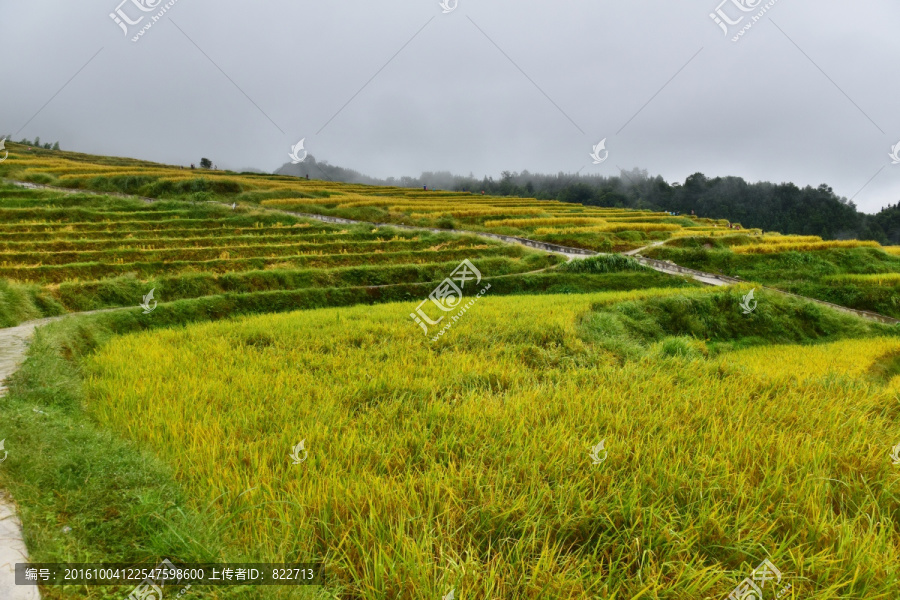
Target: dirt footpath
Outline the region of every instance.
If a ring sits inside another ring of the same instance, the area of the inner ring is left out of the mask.
[[[37,587],[15,585],[15,563],[28,561],[27,549],[24,543],[21,524],[16,514],[15,507],[7,493],[0,489],[0,597],[4,600],[40,600],[40,595]],[[24,360],[28,343],[37,327],[60,318],[56,317],[28,322],[13,328],[0,329],[0,396],[5,395],[7,390],[2,382],[17,370]],[[9,433],[0,431],[1,435]],[[4,468],[0,462],[0,469]]]

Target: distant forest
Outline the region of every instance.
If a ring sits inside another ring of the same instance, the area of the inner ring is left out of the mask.
[[[302,164],[285,164],[277,173],[281,174],[354,183],[462,191],[503,196],[520,196],[606,207],[642,209],[675,212],[732,221],[746,228],[758,228],[790,234],[817,235],[827,239],[861,239],[893,244],[900,244],[900,206],[894,203],[873,216],[858,211],[854,202],[836,195],[828,185],[799,187],[792,183],[748,182],[739,177],[707,177],[701,173],[692,174],[683,184],[666,182],[661,176],[650,177],[645,170],[622,171],[619,176],[577,175],[560,173],[555,175],[503,172],[499,180],[455,175],[448,172],[427,172],[418,177],[376,179],[352,170],[317,161],[310,155]]]

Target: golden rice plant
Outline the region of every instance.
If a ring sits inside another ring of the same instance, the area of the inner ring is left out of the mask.
[[[808,251],[825,250],[835,248],[850,248],[867,247],[880,248],[879,243],[872,241],[844,240],[838,241],[808,242],[782,243],[773,243],[757,245],[737,246],[732,249],[735,253],[772,253],[794,251]]]
[[[195,508],[209,507],[236,548],[261,561],[323,561],[348,598],[439,598],[452,588],[463,598],[725,598],[765,556],[781,571],[794,597],[826,600],[839,588],[847,598],[888,598],[895,591],[900,529],[891,522],[898,473],[888,454],[897,439],[893,392],[864,375],[868,365],[898,348],[897,339],[849,341],[814,347],[784,346],[741,351],[710,359],[648,355],[623,362],[582,336],[586,328],[604,326],[593,307],[664,294],[708,294],[702,289],[583,295],[483,297],[434,344],[409,317],[419,301],[259,317],[123,336],[102,347],[85,365],[87,403],[98,422],[169,462]],[[288,456],[305,441],[299,465]]]
[[[674,224],[656,223],[646,223],[612,224],[599,225],[587,227],[569,227],[541,228],[534,230],[537,235],[562,234],[601,233],[611,233],[627,231],[642,231],[644,232],[657,231],[667,232],[680,230],[680,226]]]
[[[825,241],[819,236],[790,235],[772,234],[768,234],[751,239],[751,243],[774,244],[805,243],[819,243]]]
[[[875,285],[894,286],[900,284],[900,273],[879,273],[877,274],[847,274],[828,276],[823,277],[823,282],[836,283],[859,283]]]
[[[486,221],[484,226],[491,227],[535,227],[553,225],[597,225],[605,223],[605,220],[600,218],[560,217],[556,218],[516,219],[506,219]]]
[[[727,354],[722,360],[722,364],[730,368],[738,369],[764,379],[795,379],[800,380],[823,379],[829,376],[838,376],[856,378],[866,376],[878,358],[891,355],[900,349],[900,340],[893,338],[873,338],[860,340],[848,340],[813,346],[786,345],[780,346],[764,346],[737,351]]]

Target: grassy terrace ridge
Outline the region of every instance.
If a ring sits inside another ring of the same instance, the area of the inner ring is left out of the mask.
[[[174,237],[165,237],[137,240],[119,238],[115,240],[82,239],[73,241],[57,240],[38,242],[17,241],[11,242],[0,242],[0,249],[16,252],[31,251],[47,252],[121,250],[144,249],[149,250],[170,248],[177,243],[186,248],[207,248],[228,246],[235,247],[269,245],[280,242],[295,242],[300,244],[317,245],[332,243],[356,244],[384,240],[385,235],[369,234],[341,235],[340,234],[322,235],[297,233],[293,234],[284,235],[280,234],[269,234],[230,236]],[[391,241],[407,240],[411,242],[419,241],[410,236],[397,239],[392,238]]]
[[[462,248],[450,250],[426,250],[373,253],[290,256],[246,258],[224,258],[202,261],[139,262],[115,264],[101,263],[76,263],[72,264],[14,268],[0,267],[0,276],[19,281],[46,283],[60,283],[70,280],[96,279],[133,273],[146,277],[166,273],[189,273],[199,271],[223,273],[284,267],[331,268],[372,264],[425,264],[437,261],[461,261],[475,254],[479,256],[498,256],[519,257],[524,254],[517,248],[499,247],[494,249],[476,251],[471,248]]]
[[[246,244],[225,246],[173,248],[148,250],[138,249],[123,249],[88,251],[0,252],[0,263],[28,266],[68,264],[77,261],[91,262],[114,261],[134,262],[141,260],[154,262],[161,261],[203,261],[232,254],[238,257],[269,257],[336,254],[358,254],[380,250],[388,252],[412,251],[434,249],[445,249],[472,248],[475,244],[470,240],[461,239],[435,240],[406,240],[347,241],[310,243],[298,241],[273,244]],[[487,244],[478,244],[481,248],[487,248]]]
[[[761,283],[785,291],[851,308],[870,311],[900,319],[900,287],[888,278],[893,274],[900,273],[900,257],[875,247],[813,249],[805,250],[798,248],[769,253],[736,253],[729,247],[671,247],[667,244],[648,250],[645,254],[650,257],[674,262],[680,265],[709,272],[726,274]],[[859,276],[878,276],[888,276],[884,279],[867,279]]]
[[[85,243],[110,241],[133,242],[176,239],[203,239],[208,236],[217,239],[232,237],[287,236],[293,237],[325,235],[333,236],[337,239],[348,237],[363,239],[366,234],[362,232],[354,233],[340,231],[329,234],[330,229],[325,227],[301,226],[288,228],[276,227],[263,229],[259,227],[244,227],[238,226],[230,226],[135,230],[123,232],[86,230],[79,232],[65,228],[59,229],[55,232],[47,232],[45,228],[37,227],[38,231],[27,233],[0,233],[0,243],[38,243],[57,242]],[[212,232],[219,232],[219,236],[214,236]]]
[[[251,230],[259,231],[263,228],[284,229],[284,227],[277,224],[268,226],[262,219],[253,220],[217,219],[178,219],[167,222],[129,221],[113,223],[23,223],[19,226],[7,226],[0,228],[0,239],[22,238],[24,234],[60,236],[61,240],[82,233],[109,235],[140,235],[151,237],[158,231],[175,232],[179,231],[192,232],[202,231],[207,232],[211,229],[245,232]],[[310,223],[299,223],[295,227],[304,227],[303,231],[323,232],[333,230],[326,226],[317,226]]]

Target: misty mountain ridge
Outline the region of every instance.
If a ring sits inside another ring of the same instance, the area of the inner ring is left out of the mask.
[[[729,220],[746,227],[799,235],[818,235],[825,239],[848,239],[875,240],[883,244],[900,244],[900,205],[890,205],[873,215],[860,212],[851,200],[837,195],[828,184],[800,187],[792,183],[748,182],[741,177],[731,176],[709,178],[701,173],[692,174],[682,183],[668,183],[660,176],[651,176],[643,169],[622,170],[618,176],[590,175],[559,173],[555,175],[504,171],[499,180],[489,177],[460,176],[447,172],[423,172],[421,176],[379,179],[348,168],[332,165],[308,155],[302,163],[285,163],[275,174],[356,184],[464,191],[500,196],[515,196],[575,203],[593,206],[663,211]]]

